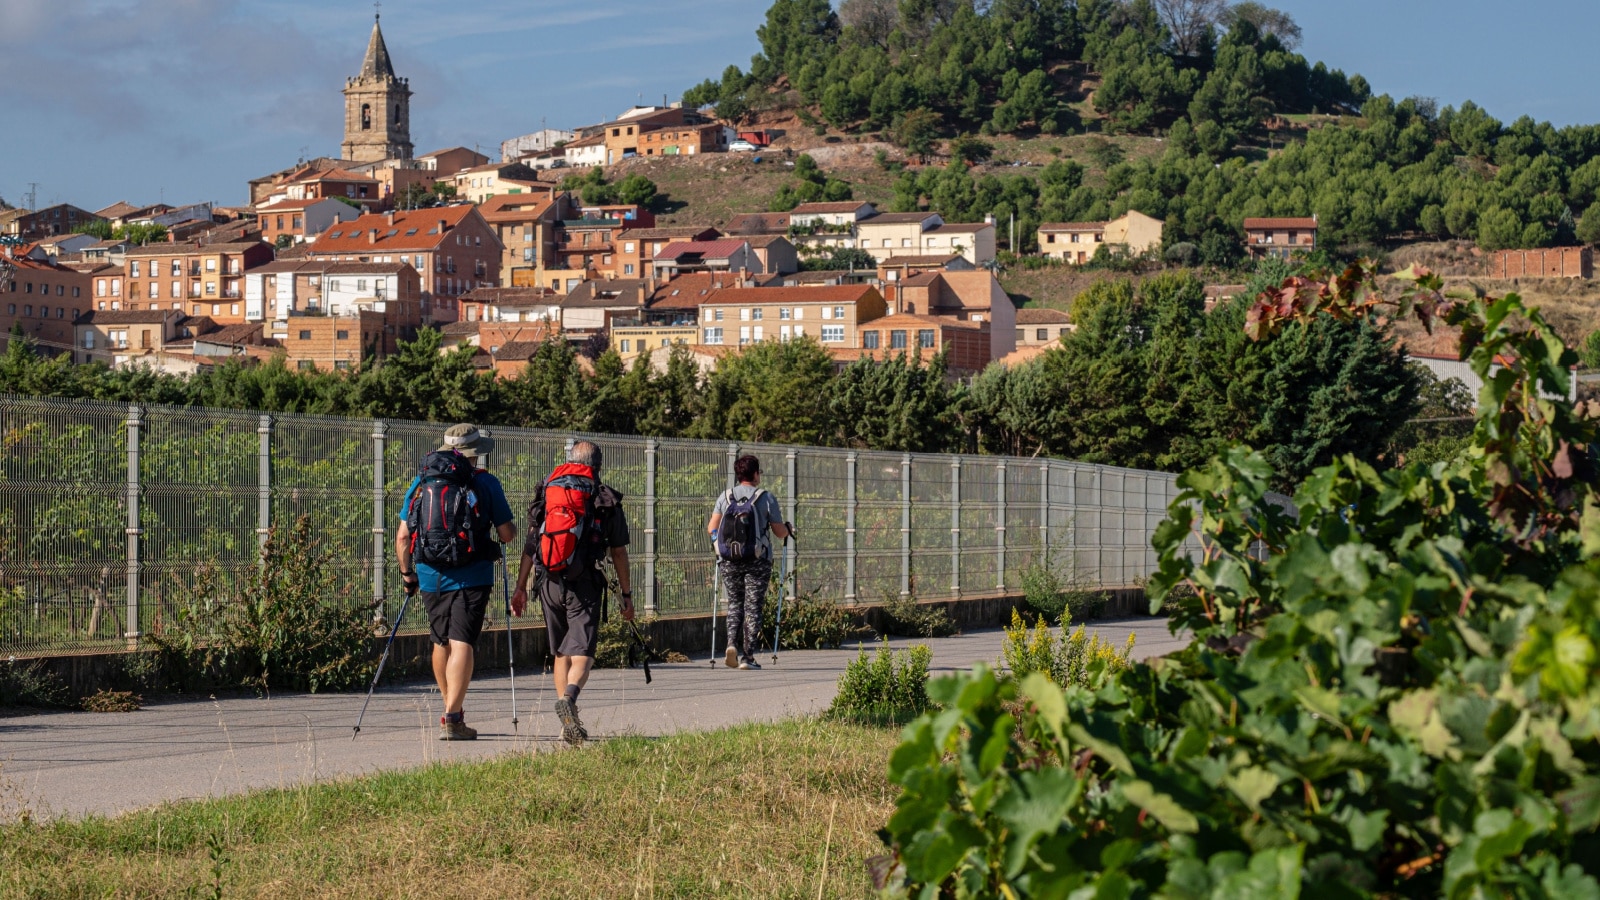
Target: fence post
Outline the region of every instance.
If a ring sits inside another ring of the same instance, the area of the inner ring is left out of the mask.
[[[958,456],[951,463],[951,498],[950,502],[951,516],[951,579],[950,588],[952,598],[959,598],[961,594],[961,567],[960,563],[961,547],[960,507],[960,484],[962,462]]]
[[[856,586],[857,566],[856,531],[858,467],[858,454],[852,451],[847,455],[846,514],[845,542],[846,556],[845,587],[845,598],[847,605],[855,605],[857,590]]]
[[[1049,554],[1049,518],[1051,513],[1050,498],[1050,464],[1046,462],[1040,465],[1040,545],[1041,563],[1048,567],[1054,563]]]
[[[997,589],[1003,594],[1006,588],[1006,557],[1007,545],[1006,536],[1008,511],[1007,506],[1007,465],[1002,461],[997,464],[997,503],[998,507],[996,533],[997,573]]]
[[[656,574],[657,565],[657,472],[658,442],[651,438],[645,445],[646,478],[645,509],[645,590],[644,609],[647,614],[655,614],[658,609]]]
[[[727,489],[732,490],[737,484],[735,470],[735,466],[739,453],[739,445],[736,443],[729,443],[727,451]]]
[[[372,435],[374,451],[373,462],[373,522],[372,526],[373,542],[373,595],[375,603],[374,619],[381,620],[384,616],[384,602],[386,598],[387,530],[386,493],[386,434],[389,426],[383,421],[375,421]]]
[[[272,440],[274,428],[274,420],[272,415],[260,415],[258,430],[259,441],[258,454],[258,522],[256,530],[259,547],[264,548],[268,540],[271,528]]]
[[[140,505],[141,485],[140,460],[140,444],[143,408],[135,404],[129,406],[127,423],[127,520],[125,532],[127,541],[126,556],[126,630],[124,635],[130,650],[137,649],[141,634],[140,601],[140,541],[142,534]]]
[[[787,501],[786,517],[789,522],[794,522],[797,516],[797,499],[798,495],[797,476],[797,451],[791,449],[786,454],[786,467]],[[793,600],[798,592],[798,571],[794,570],[793,544],[786,544],[785,549],[786,561],[794,578],[787,589],[791,592],[785,598]]]
[[[912,458],[909,453],[902,456],[901,497],[901,579],[900,597],[905,598],[911,596],[911,550],[912,530],[911,507],[912,477]]]

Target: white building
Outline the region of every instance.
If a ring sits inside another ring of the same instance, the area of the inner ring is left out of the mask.
[[[551,150],[555,144],[573,140],[576,136],[575,132],[547,128],[532,133],[512,138],[501,143],[502,162],[515,162],[527,154],[540,153]]]

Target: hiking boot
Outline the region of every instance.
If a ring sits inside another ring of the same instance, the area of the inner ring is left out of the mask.
[[[562,725],[562,738],[571,745],[578,746],[588,739],[588,734],[581,722],[576,704],[564,698],[558,698],[555,703],[555,710]]]
[[[725,666],[729,668],[737,668],[739,665],[738,653],[735,647],[731,645],[727,647],[725,654]]]
[[[742,670],[759,670],[763,667],[753,658],[748,658],[741,661],[738,668]]]
[[[451,722],[441,719],[441,726],[439,740],[444,741],[466,741],[475,740],[478,732],[463,722]]]

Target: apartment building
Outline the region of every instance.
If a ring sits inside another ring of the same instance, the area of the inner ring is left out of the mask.
[[[283,349],[290,366],[302,370],[344,371],[357,367],[367,358],[380,359],[397,351],[398,335],[386,312],[372,308],[359,308],[343,315],[293,315],[264,325],[267,336]]]
[[[619,253],[620,235],[627,230],[655,227],[655,219],[653,213],[634,205],[581,206],[578,217],[560,222],[562,238],[555,251],[554,264],[538,275],[538,284],[566,293],[584,281],[596,278],[620,278],[623,261]]]
[[[54,355],[70,350],[75,343],[73,322],[90,306],[90,276],[50,261],[0,255],[0,317],[0,333],[8,334],[17,327],[44,352]]]
[[[926,362],[940,352],[946,353],[947,371],[952,374],[971,374],[981,371],[994,359],[989,323],[960,321],[951,318],[900,313],[883,316],[862,324],[856,345],[848,348],[829,348],[837,364],[841,366],[860,358],[888,359],[903,354]]]
[[[502,194],[491,197],[479,206],[479,212],[495,231],[504,248],[501,268],[502,280],[511,285],[538,285],[541,280],[539,274],[555,256],[555,252],[561,237],[561,221],[575,217],[572,195],[568,192],[557,192],[550,194]]]
[[[90,212],[69,204],[58,204],[37,211],[19,210],[6,210],[0,222],[0,235],[8,235],[24,241],[32,241],[46,237],[72,233],[82,226],[105,220]]]
[[[987,323],[991,349],[990,359],[999,359],[1016,348],[1016,307],[993,274],[984,268],[970,271],[924,272],[889,288],[893,306],[899,312],[953,319],[964,322]]]
[[[868,285],[842,285],[826,287],[795,287],[727,288],[711,292],[699,305],[700,343],[711,346],[739,346],[764,340],[788,340],[809,336],[821,342],[824,347],[858,347],[858,329],[861,324],[883,317],[887,312],[885,300],[875,287]]]
[[[856,224],[858,247],[880,260],[897,255],[931,255],[954,254],[961,256],[974,266],[984,266],[996,259],[995,229],[992,222],[974,223],[946,223],[939,214],[933,212],[881,213]]]
[[[713,240],[719,236],[716,228],[696,226],[666,226],[668,227],[630,228],[619,233],[616,237],[616,265],[618,277],[651,279],[656,277],[654,257],[671,243]]]
[[[459,318],[458,298],[477,288],[498,286],[504,248],[494,230],[475,207],[463,204],[415,211],[365,215],[348,224],[334,227],[308,246],[307,259],[348,262],[407,263],[421,274],[425,321],[438,324],[455,321]]]
[[[124,282],[125,304],[127,310],[177,310],[190,315],[205,315],[224,325],[245,322],[243,304],[243,277],[248,270],[273,260],[272,246],[258,241],[233,243],[160,243],[131,248],[126,253]]]
[[[496,195],[503,194],[538,193],[549,194],[555,192],[555,184],[539,183],[537,171],[519,162],[489,163],[464,169],[454,175],[453,182],[457,190],[456,199],[479,204]]]
[[[423,321],[423,296],[421,275],[407,263],[354,262],[349,263],[314,260],[280,260],[251,270],[245,277],[245,320],[254,324],[301,315],[346,316],[365,309],[382,313],[396,340],[409,340]],[[385,352],[397,350],[390,345]]]
[[[824,254],[834,249],[848,249],[856,247],[858,238],[856,229],[860,222],[870,219],[879,214],[872,204],[857,201],[803,203],[789,213],[787,236],[802,254]]]

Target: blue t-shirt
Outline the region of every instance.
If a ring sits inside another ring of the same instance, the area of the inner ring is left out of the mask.
[[[440,570],[420,562],[415,563],[421,591],[435,592],[493,585],[495,578],[495,563],[485,560],[446,570]],[[473,475],[472,490],[480,496],[487,499],[491,522],[496,527],[514,521],[514,516],[498,479],[487,471],[479,470]],[[401,507],[400,521],[405,523],[413,494],[421,481],[420,477],[415,477],[406,491]]]

